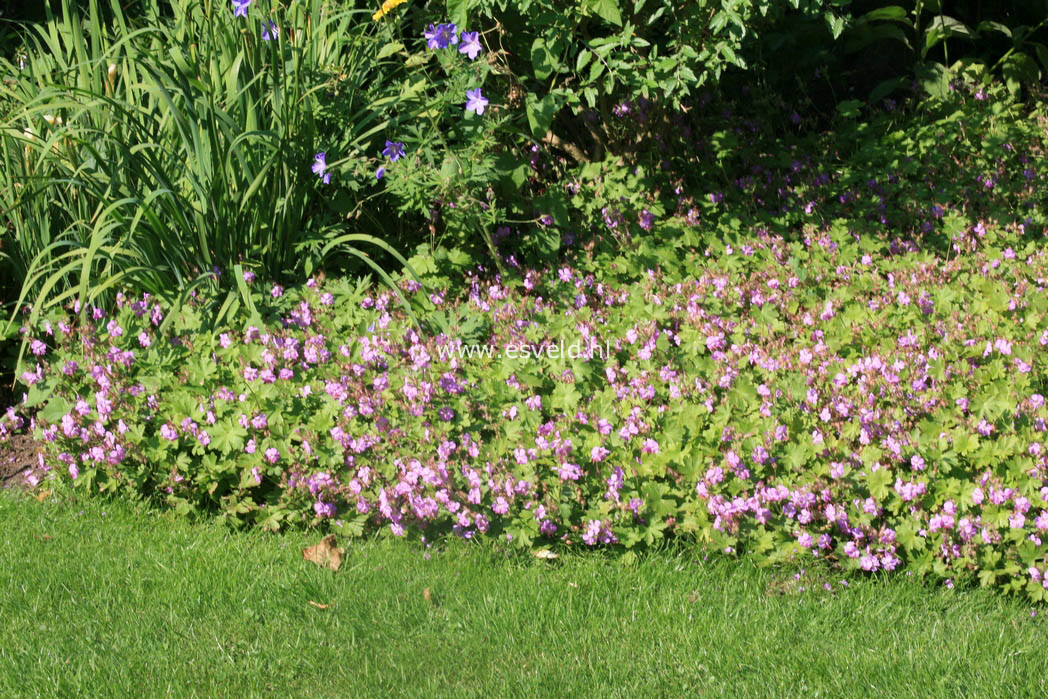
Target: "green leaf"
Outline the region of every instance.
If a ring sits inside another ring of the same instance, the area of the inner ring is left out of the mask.
[[[404,49],[404,45],[400,42],[394,41],[386,44],[380,49],[376,57],[377,61],[390,56]]]
[[[560,106],[554,95],[547,93],[540,101],[534,93],[528,93],[526,97],[526,112],[532,135],[537,139],[543,138],[549,129]]]
[[[1000,33],[1010,38],[1013,36],[1010,28],[998,22],[988,20],[984,20],[977,25],[976,31],[981,33],[987,31],[991,31]]]
[[[24,407],[29,408],[34,407],[44,402],[49,396],[49,391],[40,383],[35,383],[29,388],[25,402],[23,403]]]
[[[915,71],[918,81],[929,96],[939,99],[945,99],[949,93],[949,83],[950,73],[946,67],[939,63],[932,62],[922,64],[916,67]]]
[[[585,0],[585,6],[594,12],[607,22],[616,26],[622,26],[622,21],[621,12],[616,0]]]
[[[577,73],[582,71],[593,57],[593,53],[584,49],[579,52],[576,63],[576,71]]]
[[[72,407],[70,403],[60,396],[52,396],[48,401],[46,407],[41,410],[39,414],[42,418],[53,424],[60,422],[62,418],[71,411]]]
[[[844,118],[856,118],[861,114],[862,101],[853,99],[840,102],[837,106],[838,111]]]
[[[1041,72],[1035,61],[1027,54],[1020,52],[1015,52],[1003,62],[1001,69],[1007,88],[1013,95],[1018,94],[1023,84],[1035,82],[1040,78]]]
[[[924,34],[924,47],[922,51],[922,59],[935,46],[948,38],[974,39],[974,35],[971,29],[958,20],[949,16],[937,15],[928,25]]]
[[[892,21],[904,23],[908,26],[912,26],[907,16],[907,12],[903,7],[896,5],[892,5],[875,9],[867,13],[860,18],[863,21]]]
[[[531,48],[531,58],[534,74],[537,79],[544,81],[558,69],[559,65],[559,61],[544,39],[540,37],[535,39]]]
[[[884,468],[871,472],[867,480],[867,484],[871,495],[878,500],[882,500],[888,496],[892,480],[891,472]]]
[[[1027,45],[1033,46],[1038,58],[1045,70],[1048,70],[1048,47],[1041,43],[1037,42],[1027,42]]]
[[[468,24],[468,14],[476,0],[446,0],[447,15],[450,21],[460,27]]]
[[[827,11],[824,15],[824,19],[829,29],[834,40],[839,39],[845,28],[845,23],[844,19],[835,15],[831,12]]]
[[[247,431],[238,424],[233,423],[229,420],[222,420],[214,425],[208,430],[212,437],[211,446],[226,455],[233,453],[239,453],[245,445],[248,435]]]

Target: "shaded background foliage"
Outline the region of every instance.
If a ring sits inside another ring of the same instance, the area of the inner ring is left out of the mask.
[[[706,194],[742,177],[739,135],[724,127],[726,114],[749,117],[771,150],[779,139],[802,139],[829,129],[843,129],[839,147],[848,149],[847,131],[864,110],[925,95],[939,98],[957,80],[1003,79],[1013,93],[1042,80],[1048,68],[1048,0],[911,0],[721,0],[687,3],[664,0],[455,0],[405,3],[377,22],[369,19],[378,2],[254,2],[248,22],[234,20],[228,2],[53,0],[46,3],[1,0],[5,90],[0,102],[8,164],[0,186],[0,304],[6,314],[15,314],[18,298],[37,309],[86,295],[102,305],[111,302],[113,277],[158,294],[184,291],[194,284],[218,285],[230,307],[244,301],[233,274],[211,275],[239,263],[282,282],[323,267],[356,275],[403,266],[395,251],[422,253],[452,266],[499,264],[504,255],[553,261],[571,242],[612,229],[611,246],[631,246],[649,233],[633,222],[641,211],[659,218],[679,213],[665,195],[678,187]],[[273,115],[270,91],[287,77],[280,62],[293,58],[299,90],[294,110],[274,119],[275,146],[236,165],[178,156],[194,138],[149,153],[133,146],[175,136],[178,129],[158,121],[150,128],[134,114],[149,90],[106,92],[105,65],[136,42],[146,54],[168,55],[162,40],[143,38],[162,24],[193,33],[191,7],[206,7],[221,40],[203,45],[193,60],[210,62],[213,80],[196,83],[173,62],[118,61],[121,89],[128,74],[170,89],[180,83],[185,124],[226,124],[226,135],[210,128],[212,155],[252,124],[263,144],[265,131],[249,115]],[[101,238],[93,208],[70,192],[84,184],[82,169],[70,169],[57,150],[97,150],[105,131],[76,132],[69,122],[33,145],[22,134],[30,116],[38,122],[58,107],[86,101],[85,120],[117,126],[110,138],[127,142],[126,157],[93,191],[94,202],[128,201],[106,213],[113,221]],[[421,36],[426,25],[448,21],[483,33],[485,68],[427,54]],[[490,118],[471,122],[461,120],[461,87],[479,79],[493,103]],[[405,141],[412,169],[392,170],[379,188],[373,175],[385,139]],[[296,15],[333,21],[329,38],[308,39],[309,61],[292,51]],[[75,62],[73,43],[43,40],[94,15],[103,28]],[[50,170],[34,170],[39,198],[12,196],[31,174],[16,167],[19,154],[29,147]],[[324,192],[307,169],[313,152],[328,149],[336,186]],[[236,199],[251,184],[237,178],[269,169],[276,173],[254,207]],[[257,25],[262,17],[277,19],[285,32],[279,48],[259,43]],[[221,96],[231,70],[254,107],[240,110]],[[368,235],[381,242],[362,255],[345,253],[346,235]],[[66,72],[40,72],[54,52],[68,51]],[[121,175],[138,167],[152,173],[140,192]],[[142,202],[167,200],[170,216],[150,218]],[[197,203],[189,204],[174,181],[196,181]],[[185,209],[199,214],[172,228],[163,223]],[[16,340],[18,322],[6,334]]]

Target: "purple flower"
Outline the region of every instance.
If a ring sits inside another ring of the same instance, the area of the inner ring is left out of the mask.
[[[266,449],[264,456],[266,461],[274,465],[280,458],[280,454],[279,450],[274,447],[269,447],[271,448]]]
[[[386,171],[385,167],[379,167],[376,172],[376,179],[380,181],[383,177],[385,175]]]
[[[247,17],[247,15],[251,0],[232,0],[232,3],[235,17]]]
[[[432,22],[424,32],[424,37],[427,41],[428,49],[435,50],[439,48],[439,43],[437,39],[438,32],[434,24]]]
[[[261,37],[263,41],[269,41],[275,39],[279,36],[279,31],[275,22],[270,20],[261,21]]]
[[[459,53],[468,55],[469,59],[473,61],[482,50],[479,40],[478,32],[463,32],[460,37],[462,42],[459,48]]]
[[[466,92],[467,97],[466,112],[472,111],[481,116],[489,102],[482,94],[480,88],[474,88]]]
[[[382,155],[388,157],[391,161],[395,162],[405,155],[404,144],[401,142],[393,142],[387,140]]]
[[[330,184],[331,174],[325,172],[327,167],[326,158],[326,152],[320,152],[315,155],[314,162],[312,166],[312,172],[318,175],[324,184]]]
[[[453,23],[436,25],[436,27],[431,23],[424,33],[424,36],[427,40],[427,45],[429,49],[434,50],[443,49],[449,46],[457,44],[459,39],[457,26]]]

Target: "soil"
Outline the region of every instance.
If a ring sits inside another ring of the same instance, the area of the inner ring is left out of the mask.
[[[7,441],[0,441],[0,488],[14,487],[31,488],[22,474],[30,468],[39,477],[43,475],[38,466],[38,452],[43,446],[34,439],[26,426],[8,438]],[[17,406],[22,397],[23,387],[15,383],[9,369],[9,362],[0,362],[0,420],[9,406]],[[4,347],[0,343],[0,351]]]
[[[39,471],[37,454],[41,446],[28,434],[20,433],[12,436],[6,442],[0,443],[0,488],[9,487],[29,487],[28,483],[22,475],[27,468],[35,472]]]

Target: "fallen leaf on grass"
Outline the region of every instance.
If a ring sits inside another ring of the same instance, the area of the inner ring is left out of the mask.
[[[337,546],[337,540],[334,534],[326,535],[317,545],[303,549],[302,553],[305,560],[311,561],[322,567],[330,567],[333,571],[337,571],[340,567],[345,549]]]
[[[422,598],[431,604],[433,604],[433,596],[429,592],[429,587],[422,591]]]
[[[697,601],[698,597],[697,590],[693,590],[688,596],[688,602],[693,604]]]
[[[52,494],[52,490],[48,489],[40,492],[36,496],[37,502],[43,502],[48,497]]]
[[[328,609],[330,606],[330,604],[323,604],[316,602],[312,600],[309,600],[308,603],[313,606],[319,609],[324,610]]]
[[[548,549],[542,549],[535,551],[533,555],[537,558],[545,560],[552,560],[558,558],[558,555]]]

